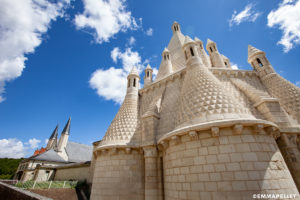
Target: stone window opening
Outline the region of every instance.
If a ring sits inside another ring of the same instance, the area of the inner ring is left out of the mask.
[[[147,77],[149,77],[149,71],[147,71]]]
[[[192,48],[191,46],[190,51],[192,56],[194,56],[194,53]]]
[[[169,55],[167,55],[167,59],[169,60]]]
[[[227,67],[227,62],[225,62],[224,63]]]
[[[133,87],[136,87],[136,79],[134,77],[133,82]]]
[[[185,59],[187,60],[188,59],[186,50],[185,52]]]
[[[166,60],[166,55],[164,55],[164,60]]]
[[[213,52],[212,48],[210,46],[210,51]]]
[[[263,65],[260,59],[258,58],[257,57],[257,61],[260,67],[263,67]]]

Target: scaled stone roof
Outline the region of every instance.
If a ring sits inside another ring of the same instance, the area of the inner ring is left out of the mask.
[[[131,96],[126,95],[125,99],[117,114],[114,119],[111,123],[105,135],[100,143],[100,145],[120,145],[129,143],[132,137],[136,130],[138,118],[137,120],[138,113],[137,100],[138,97],[135,98]]]
[[[195,124],[218,120],[231,119],[249,118],[253,118],[248,110],[232,97],[232,95],[208,69],[207,67],[203,66],[195,66],[187,69],[186,75],[184,79],[179,102],[179,107],[177,117],[177,128],[183,127]]]

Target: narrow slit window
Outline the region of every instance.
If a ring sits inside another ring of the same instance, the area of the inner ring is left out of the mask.
[[[258,58],[257,57],[257,61],[260,67],[263,67],[263,65],[260,59]]]
[[[149,77],[149,70],[147,73],[147,77]]]
[[[225,62],[224,63],[227,67],[227,62]]]
[[[164,60],[166,60],[166,55],[164,55]]]
[[[191,55],[194,56],[194,53],[192,48],[190,48]]]
[[[213,52],[212,48],[210,46],[210,51]]]
[[[133,83],[133,87],[136,87],[136,79],[134,77]]]
[[[188,59],[186,50],[185,52],[185,59],[187,60]]]

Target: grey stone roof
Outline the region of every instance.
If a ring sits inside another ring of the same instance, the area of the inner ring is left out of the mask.
[[[92,155],[93,147],[88,145],[72,142],[68,142],[66,148],[66,152],[68,156],[69,159],[67,160],[70,162],[81,162],[90,161],[92,157]]]
[[[41,154],[34,156],[29,157],[28,159],[37,160],[48,161],[57,162],[61,162],[65,163],[70,162],[74,163],[73,162],[77,163],[82,162],[91,161],[93,147],[88,145],[72,142],[68,142],[65,151],[66,149],[67,157],[68,155],[68,160],[66,161],[60,156],[58,154],[55,150],[51,149]]]
[[[41,154],[34,156],[30,157],[29,159],[37,160],[46,161],[58,162],[62,162],[66,163],[68,161],[66,161],[61,157],[59,156],[57,152],[52,149],[49,150]]]

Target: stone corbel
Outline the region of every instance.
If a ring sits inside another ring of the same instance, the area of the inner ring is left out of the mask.
[[[131,153],[131,149],[132,148],[129,147],[125,148],[125,150],[126,154],[130,154]]]
[[[197,140],[198,139],[198,135],[196,131],[191,131],[188,133],[192,140]]]
[[[264,126],[261,124],[257,124],[256,126],[255,124],[254,130],[256,134],[263,134],[263,130]]]
[[[169,141],[162,141],[161,144],[163,148],[163,149],[167,149],[169,145],[168,142]]]
[[[279,138],[280,136],[280,132],[277,128],[273,127],[267,127],[267,131],[275,140]]]
[[[175,141],[175,144],[179,144],[180,142],[180,137],[178,136],[172,136],[171,139],[173,141]]]
[[[157,157],[157,151],[156,147],[152,146],[147,146],[149,147],[143,147],[144,152],[144,156],[145,158],[148,157]]]
[[[239,124],[235,124],[237,125],[234,125],[233,130],[234,134],[240,135],[242,133],[243,129],[243,125]]]
[[[218,137],[219,135],[219,127],[212,127],[211,129],[212,137]]]
[[[117,148],[113,148],[110,150],[110,154],[113,155],[117,154]]]

